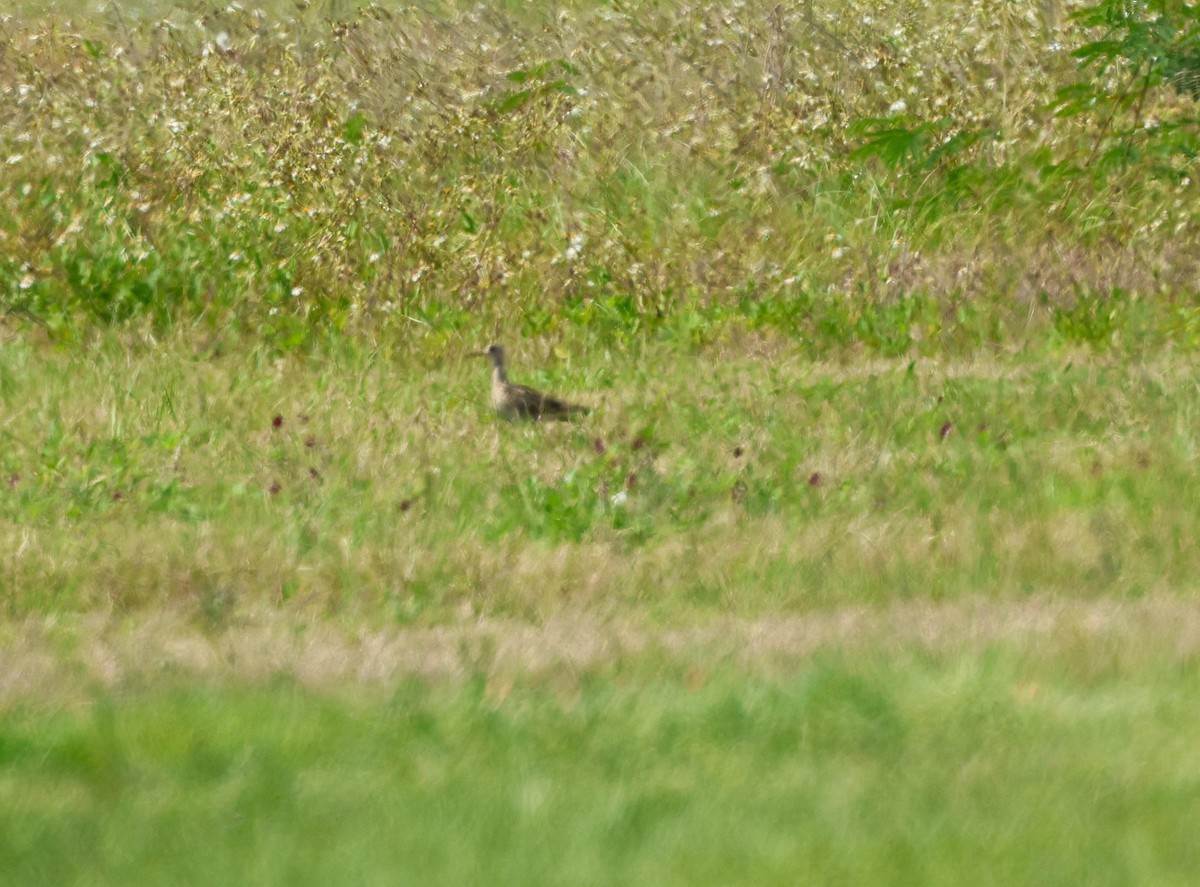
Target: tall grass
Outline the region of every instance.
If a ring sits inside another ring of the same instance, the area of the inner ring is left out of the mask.
[[[235,5],[9,18],[3,68],[0,198],[5,208],[0,284],[8,310],[62,333],[82,317],[190,319],[210,328],[243,330],[286,351],[331,328],[419,339],[434,353],[459,329],[555,339],[582,324],[619,343],[672,323],[703,339],[712,323],[750,320],[830,350],[861,343],[889,354],[1016,340],[1042,299],[1061,307],[1115,293],[1185,302],[1194,273],[1194,185],[1189,176],[1145,176],[1146,163],[1092,169],[1099,141],[1115,133],[1102,71],[1087,79],[1070,52],[1100,34],[1066,18],[1072,6],[1039,3],[926,5],[897,2],[879,5],[638,4],[618,7],[580,3],[545,11],[498,6],[317,6],[303,12]],[[1140,99],[1135,120],[1180,133],[1162,161],[1171,164],[1194,116],[1192,97],[1161,77]],[[1193,333],[1168,309],[1156,322],[1171,339]]]

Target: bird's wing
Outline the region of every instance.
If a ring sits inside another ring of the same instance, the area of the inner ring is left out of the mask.
[[[588,413],[588,408],[571,404],[523,385],[513,385],[509,388],[513,396],[514,406],[520,415],[538,418],[564,418],[571,415]]]

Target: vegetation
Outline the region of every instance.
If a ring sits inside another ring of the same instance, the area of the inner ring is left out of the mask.
[[[1101,657],[1078,674],[1022,663],[1019,655],[880,658],[857,649],[854,663],[816,660],[787,680],[725,675],[705,684],[657,669],[596,675],[556,694],[520,686],[499,697],[479,679],[436,690],[407,682],[381,700],[311,695],[289,687],[139,693],[48,717],[10,716],[4,729],[6,774],[0,843],[9,876],[22,883],[326,883],[347,879],[369,883],[779,883],[799,880],[881,884],[1027,883],[1044,879],[1073,884],[1188,883],[1199,860],[1188,826],[1195,814],[1196,671],[1180,672],[1163,662],[1128,673]]]
[[[1189,496],[1200,439],[1197,152],[1198,12],[1180,0],[970,3],[565,2],[558,4],[154,4],[24,9],[0,19],[0,804],[0,868],[26,883],[491,882],[1188,883],[1199,862],[1184,825],[1197,813],[1195,728],[1200,520]],[[515,378],[596,406],[587,419],[551,426],[499,424],[487,411],[487,363],[466,355],[492,340],[507,344]]]

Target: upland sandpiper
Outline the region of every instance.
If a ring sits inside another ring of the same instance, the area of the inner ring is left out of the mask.
[[[492,380],[492,404],[499,416],[506,419],[565,419],[590,412],[590,408],[569,403],[531,388],[510,382],[507,377],[504,350],[499,344],[492,344],[484,351],[475,354],[491,358],[493,367]]]

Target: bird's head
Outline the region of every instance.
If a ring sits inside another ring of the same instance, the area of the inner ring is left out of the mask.
[[[483,351],[479,352],[475,352],[476,356],[481,356],[488,357],[492,362],[495,367],[503,367],[505,360],[505,356],[504,349],[498,344],[491,344]]]

